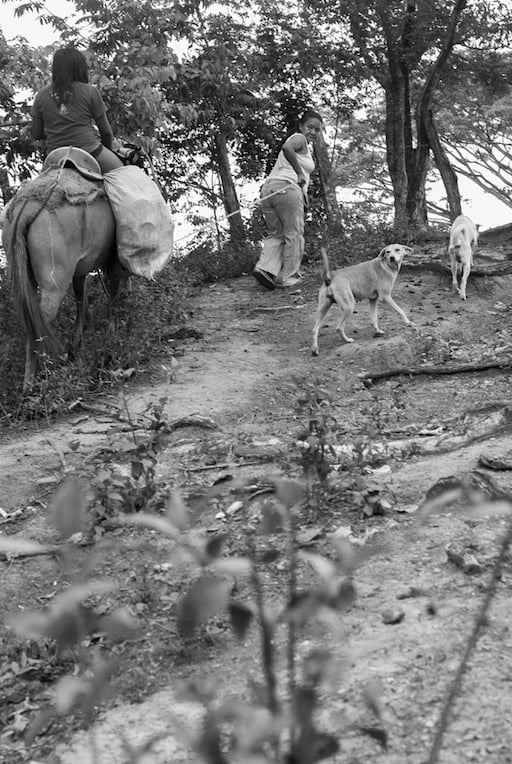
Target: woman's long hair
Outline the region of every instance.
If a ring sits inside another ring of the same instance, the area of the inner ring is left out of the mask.
[[[77,49],[73,47],[65,47],[57,50],[54,55],[52,67],[52,95],[60,108],[65,107],[71,100],[73,93],[73,82],[79,82],[88,83],[88,69],[87,62],[84,55]]]

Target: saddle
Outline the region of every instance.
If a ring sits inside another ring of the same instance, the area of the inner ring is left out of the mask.
[[[56,148],[48,154],[43,163],[42,172],[50,169],[66,167],[71,167],[75,169],[84,177],[90,180],[94,180],[103,182],[104,178],[99,164],[95,158],[85,150],[72,146]]]

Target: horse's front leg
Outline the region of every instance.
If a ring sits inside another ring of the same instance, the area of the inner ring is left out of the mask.
[[[33,386],[35,377],[37,359],[36,354],[35,345],[31,338],[27,336],[25,346],[25,365],[23,385],[23,393],[25,394],[29,393]]]
[[[116,257],[105,269],[107,278],[108,300],[109,326],[109,332],[116,334],[117,330],[116,322],[114,313],[114,309],[127,287],[131,292],[131,273],[123,267]]]
[[[78,348],[82,344],[83,334],[88,318],[88,303],[86,285],[86,276],[75,276],[72,281],[76,307],[75,329],[73,347]]]

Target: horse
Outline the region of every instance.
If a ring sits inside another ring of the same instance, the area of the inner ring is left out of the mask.
[[[74,343],[80,343],[87,314],[86,276],[92,271],[100,269],[106,273],[110,306],[115,300],[126,272],[117,258],[114,215],[103,187],[101,174],[89,173],[89,177],[84,177],[72,166],[50,167],[37,177],[24,183],[5,208],[2,238],[12,282],[14,300],[19,312],[26,338],[23,392],[28,392],[34,383],[38,350],[53,353],[61,351],[61,344],[51,326],[67,290],[72,282],[76,303]]]

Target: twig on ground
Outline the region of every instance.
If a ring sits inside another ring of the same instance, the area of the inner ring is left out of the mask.
[[[512,543],[512,522],[511,520],[502,541],[499,552],[493,567],[486,594],[476,617],[457,671],[449,688],[441,711],[427,764],[434,764],[438,761],[442,746],[443,738],[448,726],[451,709],[461,689],[463,676],[466,670],[471,654],[476,646],[482,628],[486,625],[489,608],[496,593],[498,583],[501,579],[503,565],[508,556],[510,544]]]
[[[496,359],[479,363],[467,363],[443,366],[427,365],[416,367],[402,367],[380,372],[368,372],[359,376],[360,381],[372,383],[378,380],[382,380],[401,375],[411,376],[420,375],[446,375],[486,370],[495,368],[498,369],[508,369],[512,368],[512,358],[500,360]]]

